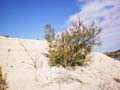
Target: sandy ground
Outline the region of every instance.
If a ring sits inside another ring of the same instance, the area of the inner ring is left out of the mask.
[[[90,56],[92,56],[92,60],[89,64],[89,65],[82,67],[78,67],[74,70],[65,69],[61,67],[60,68],[54,67],[50,68],[47,63],[49,58],[45,57],[45,53],[47,53],[48,47],[46,41],[38,40],[17,39],[15,38],[8,38],[0,36],[0,66],[2,66],[5,73],[7,73],[7,80],[9,84],[9,86],[8,90],[120,90],[120,83],[113,79],[118,78],[120,78],[120,62],[112,59],[102,54],[98,53],[91,53]]]

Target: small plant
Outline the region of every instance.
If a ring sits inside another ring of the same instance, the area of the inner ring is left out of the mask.
[[[30,50],[27,49],[27,47],[25,47],[25,45],[21,43],[19,43],[23,48],[26,53],[30,59],[30,61],[26,62],[28,61],[24,62],[25,61],[21,62],[27,64],[33,69],[34,69],[35,73],[35,80],[38,81],[40,79],[37,77],[37,73],[40,68],[42,68],[43,64],[43,62],[39,60],[40,58],[41,57],[37,54],[35,57],[33,54]]]
[[[25,44],[20,43],[20,44],[24,49],[24,50],[27,54],[29,57],[31,61],[31,63],[26,62],[22,62],[27,64],[30,65],[33,69],[37,70],[38,69],[38,65],[37,64],[38,60],[36,56],[34,59],[34,57],[30,51],[23,45]]]
[[[55,36],[54,30],[51,26],[50,24],[46,24],[45,27],[45,38],[47,41],[49,45],[49,59],[50,57],[49,64],[51,66],[61,66],[65,67],[70,66],[82,65],[85,64],[86,60],[86,56],[90,53],[94,45],[100,45],[100,42],[98,36],[100,34],[101,30],[102,29],[97,27],[93,24],[89,26],[85,26],[80,20],[77,22],[72,22],[70,28],[67,30],[58,35],[56,34]]]
[[[2,69],[0,66],[0,90],[5,90],[9,87],[8,86],[6,79],[6,74],[3,74]]]

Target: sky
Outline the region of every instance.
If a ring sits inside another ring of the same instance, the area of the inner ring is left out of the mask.
[[[76,3],[77,2],[73,0],[69,1],[71,0],[0,0],[0,35],[8,35],[12,37],[23,38],[33,39],[37,39],[38,38],[43,39],[44,35],[43,26],[47,23],[49,23],[53,25],[56,30],[56,32],[60,32],[62,30],[66,27],[66,22],[69,18],[69,16],[73,14],[78,11],[79,11],[79,8],[77,8]]]
[[[12,37],[20,38],[35,39],[40,38],[38,39],[43,39],[44,37],[44,30],[43,26],[47,23],[53,24],[51,25],[55,27],[56,33],[62,32],[68,25],[69,22],[71,21],[75,21],[78,16],[79,16],[83,19],[82,20],[89,23],[94,22],[99,26],[100,26],[104,29],[103,30],[100,36],[102,42],[102,46],[98,47],[97,47],[93,50],[102,52],[109,51],[113,51],[119,49],[120,49],[120,1],[118,0],[0,0],[0,35],[8,35]]]

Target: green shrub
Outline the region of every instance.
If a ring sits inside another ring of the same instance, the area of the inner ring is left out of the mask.
[[[3,74],[2,69],[0,66],[0,90],[6,90],[8,88],[6,80],[6,75]]]
[[[100,45],[100,43],[99,38],[96,37],[100,34],[101,30],[101,29],[95,26],[94,24],[89,26],[85,26],[80,20],[78,22],[74,23],[72,22],[70,27],[69,29],[65,31],[60,34],[56,35],[58,34],[55,35],[54,30],[52,29],[50,24],[46,24],[49,25],[50,25],[50,27],[45,29],[47,32],[47,34],[45,31],[45,37],[47,37],[46,40],[48,41],[49,47],[49,65],[52,66],[64,66],[62,67],[71,66],[81,65],[85,64],[86,60],[86,56],[90,53],[94,45]]]

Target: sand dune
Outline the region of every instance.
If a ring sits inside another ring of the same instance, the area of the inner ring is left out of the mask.
[[[65,69],[61,67],[60,68],[54,67],[49,67],[47,63],[49,58],[45,57],[45,52],[46,54],[48,50],[48,46],[46,41],[40,40],[33,40],[21,39],[11,38],[0,36],[0,66],[2,66],[5,73],[6,71],[8,79],[9,86],[8,90],[120,90],[120,83],[113,79],[120,77],[120,62],[112,59],[113,58],[108,57],[103,54],[99,53],[91,53],[90,56],[92,56],[92,60],[89,64],[89,65],[82,67],[76,67],[76,69],[75,70],[71,70]]]

